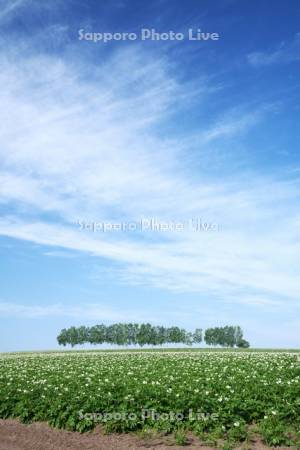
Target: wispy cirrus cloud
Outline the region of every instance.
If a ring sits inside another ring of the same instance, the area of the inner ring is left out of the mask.
[[[285,64],[297,61],[299,61],[300,57],[300,32],[295,35],[294,40],[288,41],[284,41],[279,44],[276,49],[267,51],[261,51],[253,52],[247,55],[248,60],[249,64],[255,67],[259,67],[272,65],[277,64]]]
[[[249,112],[247,111],[242,111],[241,109],[237,108],[230,111],[226,111],[222,118],[217,118],[213,126],[209,128],[203,133],[202,138],[205,144],[215,140],[238,136],[244,132],[250,129],[261,121],[268,111],[272,110],[272,104],[266,105],[261,105],[255,108]]]
[[[133,312],[129,313],[124,310],[122,311],[99,304],[88,304],[73,306],[69,306],[59,303],[48,305],[32,305],[7,302],[0,302],[0,317],[8,318],[11,317],[21,319],[36,319],[56,317],[67,317],[75,319],[106,321],[114,321],[139,320],[139,316]]]
[[[0,22],[7,20],[12,16],[21,8],[27,3],[28,5],[28,0],[11,0],[13,1],[2,0],[0,4],[1,9],[0,16]]]
[[[43,10],[47,11],[53,10],[53,8],[63,4],[61,0],[54,0],[51,3],[47,2],[41,2],[37,0],[0,0],[0,23],[6,25],[14,19],[20,17],[26,12],[32,14],[34,14]]]
[[[249,172],[232,172],[231,177],[220,179],[195,169],[187,162],[190,150],[188,140],[178,135],[176,129],[181,120],[180,111],[186,109],[187,103],[193,96],[193,86],[183,82],[174,76],[172,67],[165,58],[153,58],[136,46],[101,61],[78,60],[78,51],[63,60],[57,56],[41,55],[26,49],[21,52],[7,48],[1,60],[0,84],[7,87],[2,95],[0,114],[1,163],[0,182],[0,204],[9,210],[0,221],[0,231],[2,235],[68,250],[74,250],[95,256],[109,260],[118,265],[116,273],[123,282],[149,285],[163,289],[236,299],[241,295],[249,302],[249,290],[264,299],[276,294],[291,302],[297,302],[300,285],[298,265],[299,243],[297,239],[298,209],[297,186],[270,176]],[[135,221],[142,217],[154,217],[161,221],[183,221],[200,217],[220,223],[220,230],[215,233],[193,231],[140,233],[90,233],[79,230],[78,221]],[[199,146],[199,159],[203,153],[209,158],[210,147],[216,139],[232,139],[253,128],[270,112],[267,108],[244,107],[234,114],[224,110],[208,130],[200,126],[192,132],[193,146]],[[207,96],[213,95],[213,90],[203,82],[198,107],[205,109]],[[238,160],[239,143],[232,144]],[[276,193],[276,205],[268,193]],[[169,136],[170,123],[173,131]]]

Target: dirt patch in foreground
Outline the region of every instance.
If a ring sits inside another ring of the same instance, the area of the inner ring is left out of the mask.
[[[215,450],[215,447],[208,447],[203,444],[193,436],[189,436],[189,444],[185,447],[174,445],[174,438],[164,436],[160,438],[142,439],[132,434],[116,434],[104,435],[98,428],[91,432],[81,434],[81,433],[55,429],[51,428],[47,424],[38,422],[30,424],[24,424],[16,420],[7,419],[9,420],[0,420],[0,450],[132,450],[136,449],[159,450],[182,450],[184,449]],[[252,442],[249,447],[239,447],[240,450],[244,448],[258,450],[265,450],[271,448],[264,445],[257,439]],[[277,447],[277,450],[291,450],[291,447]]]

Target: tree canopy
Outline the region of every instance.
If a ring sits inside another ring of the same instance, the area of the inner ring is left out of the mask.
[[[203,333],[201,328],[197,328],[193,333],[185,330],[176,326],[168,327],[153,325],[146,323],[139,324],[135,323],[117,323],[109,325],[99,324],[89,327],[84,326],[76,327],[73,326],[67,329],[62,329],[57,338],[59,345],[65,346],[68,344],[72,346],[86,344],[110,344],[124,346],[133,345],[146,346],[144,345],[160,346],[167,344],[184,344],[188,345],[199,344],[203,341]],[[205,329],[204,340],[207,345],[227,347],[235,347],[245,348],[249,347],[249,342],[243,339],[243,330],[238,326],[225,326]]]

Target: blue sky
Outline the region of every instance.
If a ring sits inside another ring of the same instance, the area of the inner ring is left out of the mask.
[[[295,0],[270,2],[266,0],[174,1],[76,1],[0,0],[0,76],[1,86],[0,119],[0,315],[1,351],[57,348],[56,337],[61,328],[75,325],[129,321],[174,324],[190,329],[226,324],[240,324],[252,345],[259,347],[299,347],[300,271],[300,199],[299,116],[300,4]],[[106,43],[78,39],[78,32],[140,33],[141,28],[154,28],[157,32],[181,31],[186,37],[181,41],[113,41]],[[220,40],[192,41],[187,39],[188,28],[219,34]],[[91,231],[86,224],[124,224],[125,230]],[[140,229],[141,219],[168,225],[168,230]],[[214,229],[194,230],[189,221],[198,220],[215,225]],[[171,230],[173,223],[183,224],[183,230]],[[128,223],[136,224],[137,230],[127,230]]]

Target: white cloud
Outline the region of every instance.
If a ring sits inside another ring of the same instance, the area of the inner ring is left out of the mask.
[[[48,305],[34,305],[0,302],[0,317],[24,318],[33,319],[57,317],[68,317],[76,319],[99,321],[116,321],[139,320],[139,316],[135,313],[128,313],[128,311],[122,311],[99,304],[89,304],[73,306],[67,306],[60,303]]]
[[[24,4],[28,3],[28,0],[12,0],[10,1],[6,0],[2,0],[0,4],[1,9],[0,16],[0,22],[6,20],[22,7]]]
[[[176,130],[180,109],[192,96],[191,86],[182,84],[175,78],[167,61],[154,59],[134,47],[103,62],[79,62],[77,53],[62,60],[58,57],[31,54],[27,49],[17,53],[8,49],[1,60],[0,82],[7,87],[2,95],[0,111],[1,166],[0,179],[0,203],[14,207],[14,213],[3,217],[0,223],[0,234],[63,249],[80,251],[116,262],[123,267],[115,273],[125,282],[149,284],[166,289],[204,293],[236,299],[238,293],[251,290],[265,298],[274,294],[295,303],[300,292],[297,199],[298,186],[253,173],[232,174],[231,178],[217,180],[193,169],[185,159],[190,150],[186,139],[177,136]],[[80,231],[76,221],[134,221],[142,217],[154,217],[164,221],[180,221],[198,217],[220,223],[220,232],[142,233],[94,233]],[[200,157],[210,151],[206,144],[216,139],[236,136],[258,123],[267,108],[248,110],[219,120],[207,131],[203,128],[197,131]],[[173,132],[170,138],[165,132],[171,121]],[[270,193],[276,196],[276,205]]]
[[[275,50],[263,52],[259,51],[253,52],[247,55],[248,60],[249,64],[255,67],[267,66],[277,64],[284,64],[300,60],[300,33],[297,33],[294,38],[294,39],[288,42],[286,41],[281,42],[279,46]]]
[[[31,13],[31,15],[42,10],[49,10],[62,4],[61,0],[53,0],[50,2],[44,2],[37,0],[0,0],[0,23],[5,24],[11,21],[15,18],[18,17],[22,18],[22,14],[26,11]]]
[[[210,128],[203,133],[203,138],[204,142],[208,142],[212,141],[216,139],[224,139],[224,138],[238,135],[249,129],[252,126],[259,122],[263,114],[263,107],[253,112],[246,114],[241,115],[241,111],[236,111],[231,114],[227,111],[223,118],[215,123],[213,127]]]

